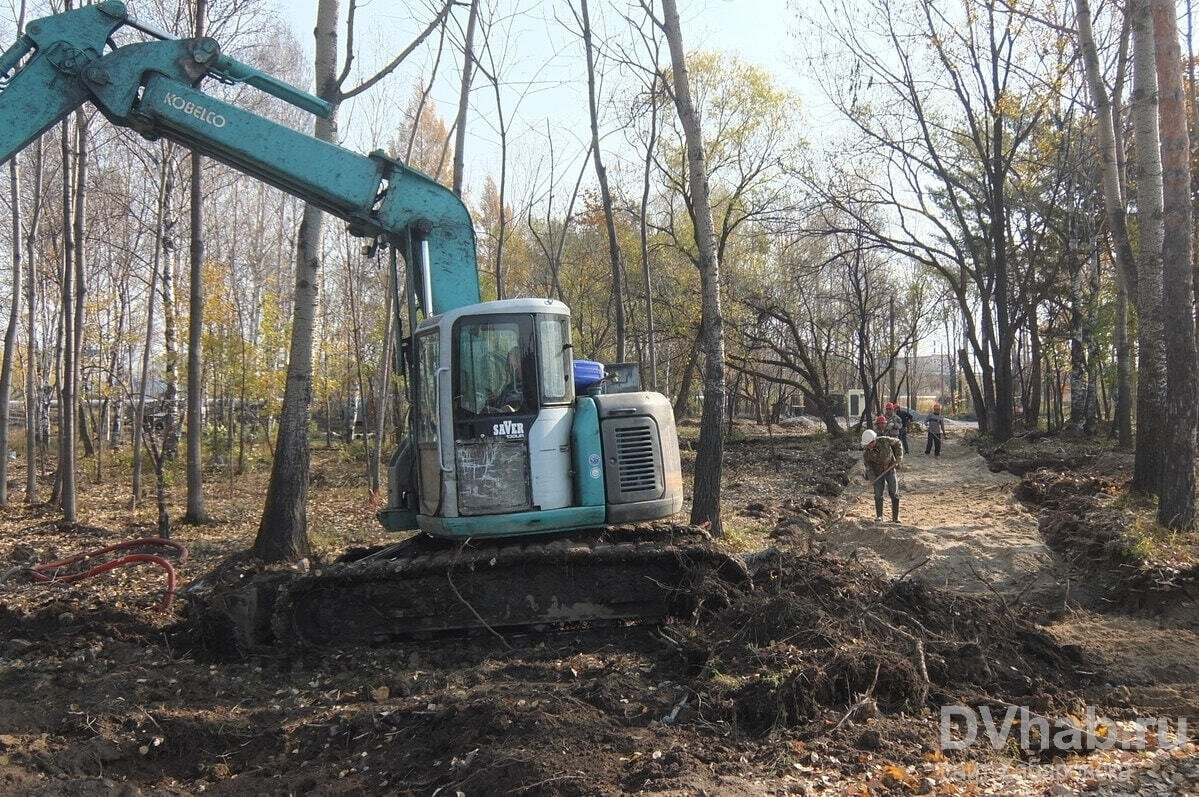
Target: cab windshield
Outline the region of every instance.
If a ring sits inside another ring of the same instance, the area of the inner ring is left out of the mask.
[[[463,320],[456,325],[455,337],[455,411],[458,416],[509,414],[535,411],[536,366],[532,351],[532,326],[530,318],[517,316],[492,316]]]
[[[455,417],[460,420],[473,417],[537,412],[540,406],[572,403],[574,399],[571,359],[569,318],[561,315],[539,314],[509,314],[471,317],[457,321],[453,331],[454,365]]]

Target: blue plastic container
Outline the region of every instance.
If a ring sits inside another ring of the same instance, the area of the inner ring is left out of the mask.
[[[595,385],[604,378],[605,374],[603,363],[585,360],[573,360],[573,374],[576,390],[583,391]]]

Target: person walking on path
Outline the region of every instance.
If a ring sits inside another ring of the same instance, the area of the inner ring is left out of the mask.
[[[885,421],[884,430],[878,433],[886,436],[899,438],[902,423],[900,418],[896,415],[895,410],[896,405],[890,402],[886,402],[884,406],[884,412],[883,417]]]
[[[931,414],[926,417],[927,440],[926,444],[925,455],[934,452],[935,458],[939,459],[943,440],[945,433],[945,420],[941,413],[941,407],[940,403],[934,403]]]
[[[897,403],[890,403],[886,404],[887,413],[886,417],[889,419],[887,435],[896,437],[901,441],[905,454],[910,452],[907,436],[909,423],[915,419],[911,412]]]
[[[871,429],[862,432],[861,442],[864,448],[863,461],[867,479],[871,481],[874,491],[876,513],[875,522],[881,522],[883,518],[883,499],[884,487],[889,494],[891,501],[891,522],[898,523],[900,499],[896,472],[902,463],[903,455],[902,445],[897,438],[876,435]]]
[[[875,418],[873,431],[879,436],[886,434],[887,425],[889,421],[884,415],[880,414]]]

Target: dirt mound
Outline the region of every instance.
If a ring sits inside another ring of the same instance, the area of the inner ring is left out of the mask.
[[[905,478],[904,513],[930,527],[873,523],[873,501],[838,495],[859,453],[830,449],[821,438],[774,433],[730,444],[725,480],[726,526],[755,547],[772,542],[798,551],[747,557],[756,570],[754,588],[730,590],[685,621],[656,625],[572,626],[564,630],[402,640],[386,645],[312,651],[273,647],[257,655],[200,656],[199,633],[164,633],[171,618],[159,610],[161,574],[134,570],[52,589],[10,581],[0,593],[0,790],[13,795],[150,793],[489,794],[748,794],[971,790],[984,786],[1010,793],[1043,793],[1058,785],[1047,768],[1028,767],[981,744],[959,753],[939,751],[937,705],[1021,703],[1055,717],[1077,709],[1080,692],[1101,709],[1118,700],[1126,718],[1194,712],[1194,636],[1121,615],[1118,628],[1087,612],[1058,645],[1024,622],[1012,599],[1028,580],[990,581],[1008,602],[956,567],[941,567],[927,583],[980,588],[973,596],[917,584],[945,558],[972,562],[991,578],[978,553],[1024,540],[1022,529],[995,530],[1019,510],[1031,536],[1038,536],[1035,518],[1009,495],[1013,478],[990,473],[952,438],[940,463],[913,460]],[[130,533],[123,519],[107,522],[112,531],[67,541],[41,517],[22,514],[15,539],[0,538],[0,562],[24,566]],[[253,525],[180,528],[193,552],[183,575],[189,581],[253,539]],[[853,521],[854,546],[893,546],[891,580],[866,572],[865,547],[846,562],[815,555],[838,520]],[[357,518],[356,545],[395,542],[388,534],[362,537],[370,512],[353,513],[360,499],[343,491],[312,502],[313,517]],[[1135,778],[1145,765],[1121,759],[1121,771]]]
[[[994,472],[1006,471],[1018,476],[1043,468],[1062,470],[1078,469],[1087,465],[1100,456],[1100,445],[1089,438],[1075,438],[1067,435],[1055,436],[1039,431],[1017,436],[999,445],[979,445],[979,453],[988,461],[988,467]]]
[[[838,499],[849,482],[849,474],[858,455],[850,450],[849,439],[825,442],[800,435],[775,435],[765,439],[728,441],[725,452],[725,471],[731,474],[752,473],[753,479],[731,478],[722,493],[722,503],[730,508],[725,520],[726,527],[742,524],[752,525],[776,540],[801,543],[822,528],[838,509]],[[768,469],[761,468],[764,461],[771,463]]]
[[[1121,482],[1105,476],[1062,472],[1042,467],[1023,476],[1015,492],[1018,498],[1038,508],[1039,527],[1044,538],[1052,548],[1087,576],[1085,590],[1076,597],[1085,597],[1090,608],[1102,611],[1113,608],[1153,614],[1188,615],[1191,622],[1199,622],[1194,602],[1199,596],[1199,564],[1181,568],[1158,562],[1146,562],[1133,548],[1128,532],[1136,521],[1134,514],[1110,500],[1121,489]]]
[[[1016,700],[1043,710],[1066,707],[1075,700],[1070,689],[1085,677],[1082,659],[1074,648],[1063,649],[1042,631],[986,600],[947,592],[908,580],[889,581],[837,560],[813,555],[777,554],[775,564],[758,588],[699,627],[678,632],[679,648],[701,702],[718,708],[719,718],[753,736],[822,719],[828,709],[843,712],[862,701],[884,713],[917,712],[965,697],[970,703]]]

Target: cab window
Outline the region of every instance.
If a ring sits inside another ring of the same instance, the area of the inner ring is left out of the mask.
[[[573,402],[573,382],[571,375],[570,325],[568,317],[555,315],[539,315],[537,319],[538,343],[541,368],[540,383],[541,399],[543,404],[560,404]]]
[[[500,415],[534,411],[536,407],[535,393],[536,375],[535,359],[532,355],[532,327],[530,319],[516,316],[493,316],[485,318],[470,318],[459,321],[455,326],[455,417],[460,419],[484,415]]]
[[[416,426],[415,435],[417,442],[435,442],[437,437],[436,376],[440,361],[440,335],[435,329],[420,336],[416,342],[418,353],[418,366],[416,384]]]

